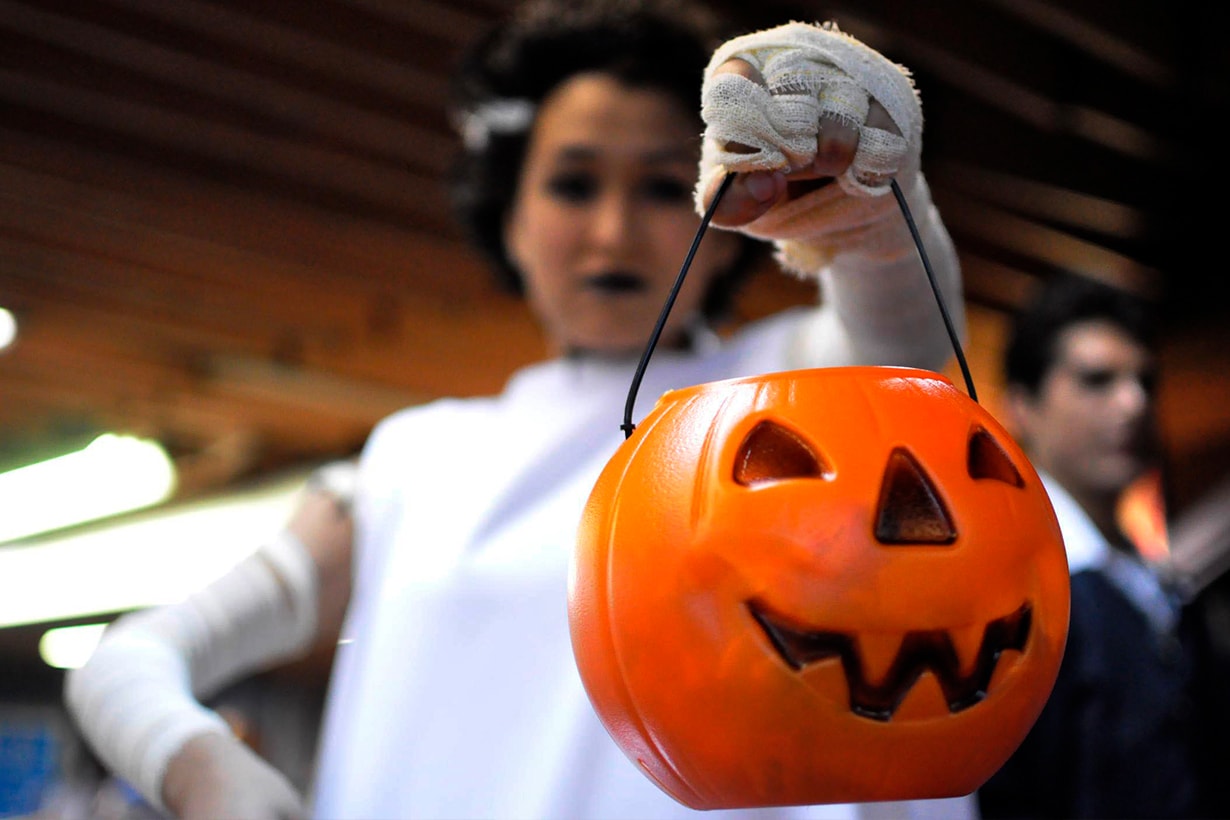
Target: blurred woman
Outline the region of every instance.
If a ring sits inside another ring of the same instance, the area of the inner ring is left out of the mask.
[[[649,781],[610,739],[587,699],[572,655],[565,603],[568,566],[582,509],[598,474],[623,438],[618,423],[633,373],[706,208],[727,171],[739,171],[690,270],[639,391],[638,418],[663,391],[705,381],[806,366],[884,364],[943,368],[951,349],[906,224],[887,186],[893,176],[904,191],[959,327],[962,319],[956,256],[919,171],[922,109],[906,72],[832,28],[794,24],[729,40],[705,10],[680,2],[547,2],[529,2],[475,46],[459,71],[456,117],[465,144],[454,186],[460,218],[503,282],[526,296],[554,356],[516,372],[496,397],[440,400],[394,414],[374,429],[358,466],[352,540],[337,520],[297,531],[174,611],[147,612],[122,621],[68,683],[68,700],[85,733],[110,764],[130,774],[152,798],[181,816],[286,817],[300,812],[300,800],[283,778],[218,727],[198,701],[224,681],[305,649],[345,618],[326,710],[311,808],[318,817],[666,817],[692,814]],[[736,289],[769,241],[791,274],[818,278],[824,301],[735,328],[723,327]],[[971,800],[901,803],[893,812],[967,816]],[[855,817],[857,806],[823,806],[768,813]],[[124,698],[142,685],[157,698]]]

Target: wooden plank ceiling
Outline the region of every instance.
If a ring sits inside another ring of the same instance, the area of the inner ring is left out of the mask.
[[[158,437],[181,462],[180,499],[216,492],[283,467],[354,453],[375,421],[397,407],[442,395],[496,391],[511,368],[543,354],[522,304],[495,291],[478,260],[457,240],[441,182],[455,145],[444,110],[448,75],[459,48],[511,4],[497,0],[0,0],[0,302],[22,322],[18,343],[0,355],[0,467],[26,463],[113,428]],[[1228,105],[1224,50],[1212,41],[1226,15],[1212,4],[942,0],[844,2],[808,3],[727,3],[753,25],[797,18],[831,19],[913,68],[926,105],[928,177],[961,250],[977,334],[971,356],[992,380],[995,322],[1041,278],[1065,267],[1157,297],[1172,327],[1166,406],[1171,449],[1191,486],[1205,475],[1186,462],[1193,453],[1222,453],[1199,470],[1230,470],[1230,429],[1222,312],[1206,297],[1214,205],[1196,205],[1192,197],[1211,181],[1212,140]],[[795,283],[768,274],[757,280],[744,306],[748,316],[810,295]]]

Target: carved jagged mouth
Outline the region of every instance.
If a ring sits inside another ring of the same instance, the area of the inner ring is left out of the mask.
[[[785,663],[797,671],[823,659],[839,656],[849,687],[851,711],[872,720],[889,721],[923,671],[931,670],[940,686],[951,713],[956,713],[983,700],[1000,655],[1007,649],[1023,650],[1031,627],[1031,608],[1027,602],[1014,612],[989,622],[985,628],[973,670],[967,675],[960,674],[960,661],[951,637],[946,630],[919,630],[904,633],[900,648],[881,684],[872,684],[866,680],[856,638],[848,634],[831,631],[801,631],[782,623],[757,602],[749,602],[747,606]]]

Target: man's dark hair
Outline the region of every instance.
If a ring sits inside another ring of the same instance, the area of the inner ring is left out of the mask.
[[[1156,333],[1148,303],[1144,299],[1132,293],[1097,280],[1072,274],[1061,274],[1048,279],[1029,304],[1015,316],[1004,356],[1004,376],[1007,384],[1023,387],[1031,394],[1036,394],[1047,374],[1057,361],[1059,336],[1071,325],[1088,320],[1104,320],[1113,323],[1146,348],[1153,349]]]
[[[683,110],[696,113],[699,150],[699,101],[704,69],[715,47],[734,33],[704,8],[682,0],[544,0],[528,4],[509,21],[484,35],[464,56],[454,79],[455,119],[460,120],[492,101],[526,101],[536,106],[560,84],[578,73],[596,71],[611,75],[628,86],[665,92],[678,100]],[[490,130],[480,144],[467,146],[453,169],[451,192],[455,211],[468,236],[493,265],[501,284],[514,293],[523,293],[523,279],[504,248],[503,227],[515,193],[528,143],[529,129]],[[728,313],[733,296],[766,247],[765,243],[745,237],[743,251],[730,269],[721,273],[711,285],[701,309],[714,320]]]

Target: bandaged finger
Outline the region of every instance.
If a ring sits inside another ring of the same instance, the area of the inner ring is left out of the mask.
[[[707,82],[702,93],[702,117],[707,124],[703,164],[710,168],[716,164],[735,171],[773,170],[785,167],[815,154],[818,108],[813,98],[796,95],[783,99],[774,97],[764,86],[738,74],[722,73]],[[731,150],[731,146],[739,146],[739,150]]]
[[[887,192],[887,177],[914,169],[921,150],[922,110],[909,72],[852,37],[832,28],[793,23],[732,39],[716,50],[707,68],[702,93],[702,115],[706,124],[705,141],[715,140],[721,145],[706,154],[703,161],[720,163],[735,171],[798,168],[811,163],[816,147],[813,138],[823,116],[856,128],[864,127],[872,99],[882,104],[900,133],[905,150],[871,153],[865,165],[856,165],[849,171],[851,194],[864,195]],[[764,87],[746,78],[718,70],[731,59],[743,60],[757,69],[766,82]],[[755,154],[736,154],[723,150],[732,141],[757,149]],[[873,190],[865,181],[885,176],[882,190]],[[885,169],[883,161],[896,159],[896,165]],[[702,174],[711,169],[702,164]]]
[[[914,170],[908,156],[908,146],[903,136],[878,128],[865,126],[860,129],[859,142],[852,163],[839,181],[845,191],[852,193],[878,197],[887,191],[890,179],[905,169]]]
[[[870,108],[870,99],[865,89],[849,78],[835,80],[825,85],[819,92],[817,98],[817,106],[821,117],[828,118],[858,128],[865,122]]]

